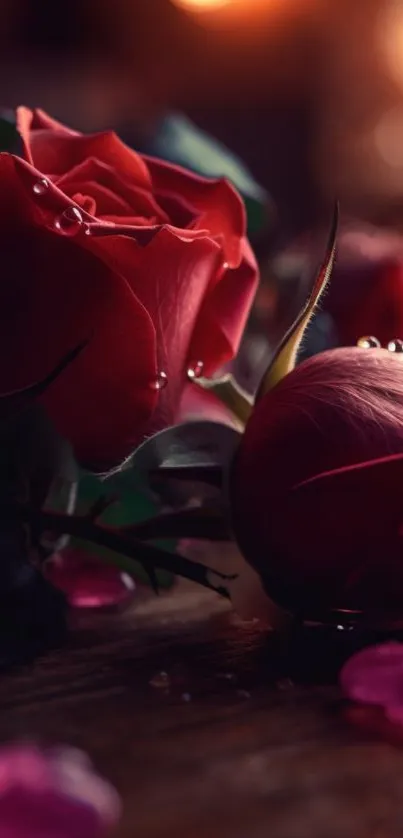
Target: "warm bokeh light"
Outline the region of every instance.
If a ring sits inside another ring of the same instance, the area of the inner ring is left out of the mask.
[[[262,16],[276,14],[278,9],[290,9],[301,6],[301,0],[254,0],[169,0],[173,5],[192,15],[202,17],[210,24],[216,22],[225,26],[239,25],[246,21],[254,22]],[[307,6],[317,0],[303,0],[302,7]]]
[[[230,5],[234,3],[234,0],[172,0],[174,4],[183,8],[196,11],[208,11],[222,8],[222,7]]]
[[[403,8],[401,4],[391,0],[384,11],[384,14],[380,16],[379,24],[379,32],[381,39],[381,48],[386,60],[390,74],[394,81],[401,87],[403,86]]]

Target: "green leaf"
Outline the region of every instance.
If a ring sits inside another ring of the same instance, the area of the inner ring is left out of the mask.
[[[83,474],[79,483],[77,501],[77,514],[84,514],[92,507],[101,496],[108,497],[114,497],[118,496],[116,502],[106,509],[99,519],[104,524],[117,528],[137,523],[159,514],[158,506],[141,483],[139,477],[133,469],[127,469],[102,480],[93,475]],[[95,546],[89,542],[77,539],[72,539],[71,544],[95,557],[99,556],[113,564],[117,554],[107,548]],[[156,582],[160,588],[169,588],[173,584],[174,578],[172,574],[164,571],[156,571]],[[134,577],[142,583],[149,584],[150,580],[141,563],[137,562]],[[176,542],[164,540],[155,543],[162,548],[174,552]]]
[[[170,114],[162,123],[148,151],[154,155],[187,168],[202,176],[214,178],[226,178],[234,185],[244,199],[248,222],[248,232],[251,236],[262,232],[269,227],[273,211],[272,201],[264,188],[259,185],[242,161],[222,144],[200,129],[187,118],[179,114]]]

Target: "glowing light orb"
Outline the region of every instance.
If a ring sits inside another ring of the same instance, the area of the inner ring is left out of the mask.
[[[379,33],[381,40],[381,48],[387,64],[390,76],[402,87],[403,83],[403,7],[395,0],[391,0],[386,7],[383,16],[380,16],[379,23]]]
[[[191,11],[201,12],[219,9],[232,4],[235,0],[171,0],[175,5]]]

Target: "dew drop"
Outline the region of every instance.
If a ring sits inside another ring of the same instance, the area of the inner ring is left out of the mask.
[[[403,352],[403,340],[401,339],[393,339],[395,340],[389,342],[387,346],[387,349],[391,352],[395,353],[399,353]]]
[[[229,263],[226,261],[224,261],[222,265],[222,269],[224,270],[228,270],[229,268]]]
[[[204,365],[203,361],[199,360],[190,364],[187,370],[187,375],[188,379],[192,380],[200,378],[202,376]]]
[[[168,673],[165,671],[160,671],[153,676],[150,680],[149,685],[157,689],[168,690],[170,686],[170,679]]]
[[[49,187],[49,181],[45,178],[39,178],[33,185],[32,190],[35,195],[40,197],[46,193]]]
[[[364,349],[377,348],[381,348],[381,343],[376,337],[372,336],[365,336],[360,338],[357,342],[357,346]]]
[[[58,232],[66,236],[74,236],[80,231],[83,225],[83,218],[80,210],[76,207],[68,207],[55,221],[55,226]]]
[[[160,371],[157,375],[155,379],[150,383],[150,388],[154,390],[159,391],[165,388],[168,383],[168,379],[166,374],[164,371]]]

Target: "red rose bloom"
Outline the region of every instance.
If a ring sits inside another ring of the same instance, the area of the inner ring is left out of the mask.
[[[0,394],[42,380],[70,350],[86,341],[83,351],[46,392],[42,402],[59,431],[72,442],[79,461],[100,470],[114,466],[134,449],[144,436],[175,420],[188,368],[200,361],[197,369],[208,375],[232,357],[237,350],[257,284],[257,267],[245,236],[245,219],[242,201],[226,181],[210,181],[161,162],[139,156],[110,133],[85,136],[66,128],[41,112],[19,108],[18,121],[25,159],[7,154],[0,155],[0,242],[1,264]]]

